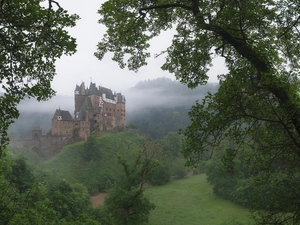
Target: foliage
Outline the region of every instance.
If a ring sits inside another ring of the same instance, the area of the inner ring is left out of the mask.
[[[220,144],[224,150],[219,151],[205,164],[205,170],[209,182],[214,185],[214,193],[222,197],[233,201],[249,208],[254,211],[253,216],[256,220],[258,224],[279,224],[283,222],[283,224],[297,224],[298,220],[294,213],[298,210],[299,202],[296,197],[300,194],[295,188],[299,181],[299,176],[298,161],[296,157],[291,157],[290,152],[286,152],[275,157],[276,152],[262,156],[260,152],[256,152],[254,148],[246,147],[238,151],[233,161],[226,162],[226,150],[230,144],[232,148],[236,146],[225,141]],[[228,166],[224,169],[224,164]]]
[[[170,157],[178,157],[180,154],[181,149],[182,145],[182,136],[178,135],[179,134],[174,132],[170,132],[165,136],[163,137],[162,142],[163,148],[163,152]]]
[[[142,109],[137,110],[128,114],[128,120],[134,123],[142,133],[150,136],[151,138],[156,139],[162,138],[170,132],[175,132],[182,128],[184,128],[188,125],[190,121],[188,117],[188,111],[190,107],[185,107],[181,106],[175,107],[167,107],[145,107]],[[174,116],[174,114],[177,115],[179,116]]]
[[[37,97],[37,100],[44,100],[53,96],[55,92],[51,89],[50,84],[55,74],[55,60],[65,54],[69,55],[74,53],[76,48],[75,39],[69,36],[65,28],[75,26],[75,22],[79,17],[76,15],[69,15],[56,1],[48,0],[48,5],[46,8],[41,0],[34,0],[29,2],[24,0],[8,0],[6,1],[1,1],[0,8],[0,69],[0,79],[1,87],[4,91],[4,94],[0,96],[0,105],[2,106],[0,114],[1,121],[0,122],[0,157],[4,147],[8,143],[7,133],[8,127],[19,115],[17,104],[26,97]]]
[[[166,162],[163,162],[159,164],[158,168],[157,168],[155,173],[154,173],[149,181],[150,181],[152,185],[161,185],[165,184],[169,182],[171,177],[171,173],[170,170],[169,165],[166,164]]]
[[[127,125],[128,128],[133,129],[137,129],[138,127],[135,123],[131,122]]]
[[[299,199],[298,192],[285,185],[283,177],[291,178],[291,183],[296,183],[299,172],[300,142],[300,135],[299,72],[299,16],[299,2],[289,1],[252,0],[248,1],[201,1],[197,0],[187,1],[123,1],[109,0],[104,3],[99,11],[101,18],[99,22],[107,26],[107,31],[102,40],[98,45],[98,52],[94,54],[101,60],[106,52],[114,52],[113,60],[117,61],[122,69],[126,66],[134,71],[146,64],[146,58],[150,56],[148,52],[149,40],[170,28],[175,32],[171,45],[162,52],[167,54],[165,63],[161,68],[174,74],[182,82],[193,88],[200,84],[205,84],[208,78],[207,72],[214,57],[219,56],[224,58],[228,73],[219,75],[220,87],[217,93],[208,95],[202,102],[197,102],[190,112],[191,124],[184,132],[185,136],[183,153],[191,167],[202,159],[207,159],[212,153],[222,149],[221,141],[226,140],[233,145],[226,147],[222,161],[227,172],[236,173],[235,158],[242,151],[242,164],[248,161],[249,173],[256,188],[263,190],[269,186],[270,194],[266,204],[256,197],[254,210],[266,207],[260,218],[271,224],[299,224],[299,206],[297,202],[286,208],[284,197],[293,195],[293,199]],[[270,206],[276,205],[275,210]]]
[[[14,186],[18,191],[18,192],[23,193],[27,190],[31,188],[35,181],[35,179],[32,173],[31,169],[27,164],[24,157],[20,156],[20,157],[14,160],[11,166],[11,168],[9,172],[3,174],[7,177],[5,178],[10,181],[10,184]]]
[[[83,148],[84,148],[83,154],[83,158],[87,161],[91,161],[92,159],[96,160],[96,159],[100,158],[100,148],[99,144],[98,144],[95,136],[94,135],[90,135],[87,140],[84,144]]]
[[[144,190],[143,186],[157,169],[158,163],[154,158],[155,152],[150,149],[144,144],[141,150],[135,153],[131,159],[126,158],[117,153],[118,163],[122,166],[123,172],[123,177],[114,184],[104,202],[104,209],[111,220],[111,224],[137,225],[147,223],[150,212],[156,207],[143,195]]]
[[[57,224],[61,225],[76,224],[86,224],[95,225],[100,224],[94,218],[94,214],[86,188],[81,185],[75,185],[71,186],[63,180],[57,181],[52,180],[48,183],[46,178],[34,175],[33,170],[27,163],[25,159],[21,157],[14,160],[9,159],[7,155],[6,157],[2,157],[1,166],[4,166],[4,170],[0,180],[0,215],[1,219],[0,224],[10,225],[25,224],[23,225],[38,224]]]
[[[140,131],[155,139],[161,138],[171,132],[176,132],[180,129],[185,129],[190,124],[190,120],[188,116],[188,112],[196,99],[203,98],[208,91],[213,92],[217,91],[218,85],[216,84],[210,84],[192,90],[180,83],[180,82],[165,78],[159,78],[155,79],[137,83],[134,87],[129,89],[126,94],[128,100],[127,109],[128,107],[126,120],[128,124],[132,123],[136,124]],[[133,104],[129,102],[135,102]]]
[[[52,207],[55,211],[59,212],[59,217],[64,219],[69,220],[76,217],[79,217],[84,214],[91,210],[91,205],[88,193],[86,189],[83,185],[79,184],[73,185],[73,187],[65,181],[62,180],[57,182],[53,181],[48,185],[50,186],[49,191],[48,198],[52,203]]]

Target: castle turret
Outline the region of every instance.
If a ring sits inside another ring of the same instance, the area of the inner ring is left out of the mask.
[[[80,93],[78,94],[83,95],[87,94],[86,93],[85,87],[85,83],[83,82],[82,81],[80,88]]]
[[[80,92],[80,88],[77,84],[74,91],[75,96],[76,94],[77,96]]]

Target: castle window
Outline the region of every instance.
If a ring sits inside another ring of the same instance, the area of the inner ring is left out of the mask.
[[[62,116],[57,116],[57,120],[62,120]]]

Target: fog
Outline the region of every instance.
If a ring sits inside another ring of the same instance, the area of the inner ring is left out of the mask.
[[[143,81],[138,83],[133,87],[122,93],[125,95],[126,101],[126,112],[129,123],[132,119],[132,114],[136,115],[145,108],[163,107],[161,108],[172,108],[180,106],[188,108],[195,104],[195,101],[201,99],[209,92],[215,92],[218,87],[218,83],[209,83],[206,85],[191,90],[186,86],[177,81],[174,81],[168,78],[156,78],[158,79]],[[33,126],[41,126],[44,135],[51,129],[51,121],[56,109],[68,110],[72,116],[74,112],[74,97],[71,92],[69,96],[62,96],[58,95],[47,101],[43,101],[39,102],[35,99],[24,99],[18,106],[20,113],[20,117],[10,127],[9,134],[12,139],[16,139],[31,138],[31,130]]]
[[[60,96],[58,95],[46,101],[41,101],[39,102],[35,99],[34,98],[22,100],[18,106],[19,111],[22,112],[46,113],[53,113],[54,115],[55,110],[60,108],[64,110],[69,110],[71,114],[73,114],[74,108],[74,96]]]
[[[124,93],[126,98],[126,106],[127,112],[131,112],[147,107],[167,107],[188,106],[192,106],[196,100],[202,99],[208,92],[215,92],[218,87],[218,83],[209,83],[206,85],[200,86],[194,89],[190,89],[186,86],[177,81],[173,81],[169,79],[165,78],[156,78],[158,79],[140,82],[134,87],[130,88]]]

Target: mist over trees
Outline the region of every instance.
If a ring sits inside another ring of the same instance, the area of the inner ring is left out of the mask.
[[[126,91],[127,105],[129,112],[137,111],[143,108],[150,107],[165,107],[167,108],[181,106],[190,106],[194,105],[196,100],[202,99],[206,96],[207,92],[213,93],[217,91],[218,87],[218,83],[209,83],[206,85],[200,86],[194,89],[190,89],[185,85],[178,81],[172,80],[168,78],[163,77],[157,79],[141,81],[131,88]]]
[[[52,124],[52,119],[56,109],[60,108],[70,110],[71,114],[74,109],[74,96],[63,96],[59,95],[55,96],[48,100],[39,102],[35,98],[27,99],[29,98],[23,100],[18,104],[17,109],[19,110],[20,114],[19,118],[14,121],[9,127],[8,132],[10,139],[14,140],[31,139],[32,137],[31,131],[33,126],[40,126],[43,132],[43,134],[47,134],[51,128]]]
[[[188,113],[192,105],[194,105],[197,100],[202,100],[208,92],[215,93],[219,87],[217,83],[209,83],[206,85],[191,90],[186,86],[177,81],[173,81],[167,78],[157,78],[157,79],[139,82],[134,87],[129,89],[126,93],[127,105],[127,126],[134,125],[142,132],[149,135],[153,138],[161,138],[171,131],[177,132],[177,130],[186,128],[190,123],[190,119]]]

